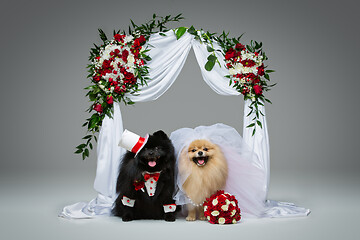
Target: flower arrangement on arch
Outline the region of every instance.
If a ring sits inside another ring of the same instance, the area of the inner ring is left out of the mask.
[[[86,89],[91,105],[87,110],[89,113],[93,113],[82,126],[87,128],[88,134],[82,139],[86,142],[76,146],[75,154],[82,154],[83,159],[89,156],[89,149],[93,149],[93,139],[97,141],[95,134],[99,132],[103,119],[107,116],[112,117],[114,101],[129,104],[134,104],[127,96],[127,94],[138,94],[140,86],[147,84],[149,71],[148,66],[145,64],[151,59],[147,54],[151,46],[145,45],[151,34],[159,32],[162,35],[169,30],[166,25],[168,22],[176,22],[184,18],[179,14],[173,17],[169,16],[162,17],[154,14],[152,19],[146,23],[141,25],[137,25],[131,20],[131,25],[127,33],[124,31],[113,31],[113,36],[110,40],[103,31],[99,28],[99,34],[103,43],[99,46],[94,43],[94,48],[91,48],[89,59],[90,63],[87,67],[89,73],[88,77],[91,83]]]
[[[180,38],[186,30],[190,34],[194,35],[195,39],[205,44],[209,53],[208,60],[204,66],[207,71],[211,71],[216,63],[216,62],[222,67],[226,67],[229,71],[229,75],[225,76],[230,79],[228,84],[231,86],[244,96],[244,100],[251,100],[249,116],[253,113],[256,115],[252,118],[252,122],[246,127],[253,128],[252,135],[254,135],[256,131],[256,126],[262,128],[262,124],[259,120],[260,116],[264,114],[259,110],[259,105],[264,106],[265,101],[271,103],[271,101],[265,97],[263,93],[271,89],[276,84],[267,84],[270,79],[269,74],[276,71],[267,69],[264,63],[268,58],[262,48],[262,44],[263,43],[251,40],[249,45],[243,45],[240,41],[243,34],[236,38],[230,38],[228,33],[223,32],[218,36],[214,33],[206,32],[202,30],[197,30],[192,26],[189,28],[179,28],[176,32],[177,37]],[[224,58],[225,66],[222,66],[216,56],[215,51],[221,52]],[[221,49],[214,49],[214,42],[218,43]]]

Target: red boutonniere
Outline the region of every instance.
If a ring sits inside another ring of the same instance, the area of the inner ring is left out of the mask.
[[[145,184],[144,181],[135,180],[133,184],[135,186],[135,190],[137,191],[144,188]]]

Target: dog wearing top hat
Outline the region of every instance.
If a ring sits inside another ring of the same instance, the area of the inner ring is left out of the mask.
[[[125,130],[120,141],[119,145],[128,150],[123,157],[120,167],[116,188],[118,195],[113,208],[112,213],[116,216],[121,217],[123,221],[131,221],[137,219],[163,219],[166,221],[175,221],[175,214],[176,206],[173,197],[175,186],[174,178],[175,166],[175,161],[174,148],[168,136],[161,130],[154,133],[143,138],[127,130]]]

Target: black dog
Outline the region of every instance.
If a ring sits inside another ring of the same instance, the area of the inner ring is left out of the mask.
[[[175,212],[176,206],[173,199],[175,187],[174,177],[175,165],[175,161],[174,148],[168,136],[162,131],[158,131],[151,135],[146,144],[137,155],[128,151],[123,157],[118,176],[116,189],[118,194],[112,213],[116,216],[122,217],[122,221],[130,221],[136,219],[164,219],[167,221],[175,221]]]

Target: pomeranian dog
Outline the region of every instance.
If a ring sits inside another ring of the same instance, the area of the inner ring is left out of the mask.
[[[174,148],[168,136],[162,131],[158,131],[150,135],[147,142],[137,155],[129,151],[123,157],[118,176],[116,189],[118,194],[112,213],[116,216],[121,217],[123,221],[129,221],[137,219],[163,219],[167,221],[175,221],[175,212],[176,206],[173,197],[175,186],[174,178],[175,166],[175,161]]]
[[[180,177],[189,175],[188,176],[182,187],[185,193],[192,203],[187,205],[188,211],[187,221],[195,221],[196,219],[197,211],[200,220],[205,220],[203,206],[204,201],[218,190],[223,189],[225,186],[228,174],[228,168],[226,160],[220,148],[216,144],[204,139],[198,139],[192,142],[191,142],[188,148],[184,148],[181,153],[178,165]]]

